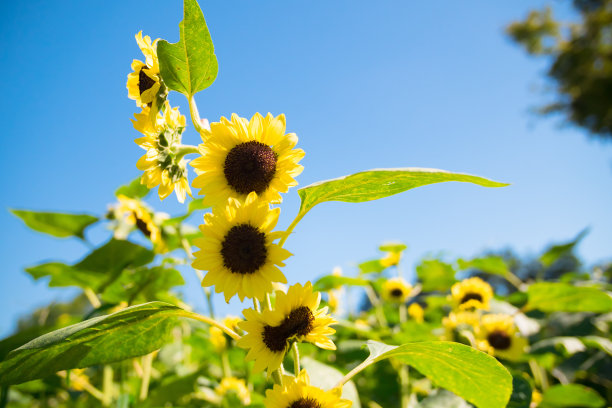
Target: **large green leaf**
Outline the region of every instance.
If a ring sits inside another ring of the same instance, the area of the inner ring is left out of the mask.
[[[313,386],[328,390],[343,378],[343,374],[335,368],[308,357],[302,357],[301,362],[302,366],[307,370]],[[352,401],[352,405],[351,408],[360,408],[361,405],[356,386],[351,380],[342,387],[342,398]]]
[[[141,177],[138,177],[127,184],[120,186],[115,192],[115,196],[123,195],[130,198],[137,199],[146,197],[150,190],[145,185],[141,183]]]
[[[557,311],[572,312],[590,312],[603,313],[612,311],[612,297],[606,292],[600,289],[593,287],[584,287],[563,283],[540,282],[530,285],[527,291],[528,297],[528,302],[523,310],[532,310],[536,309],[545,312],[553,312]]]
[[[152,302],[146,304],[130,307],[110,315],[98,317],[48,333],[31,341],[8,354],[5,360],[0,363],[0,385],[16,384],[50,375],[58,371],[108,363],[147,354],[159,348],[168,341],[171,330],[178,316],[187,316],[189,313],[175,306],[160,302]]]
[[[576,408],[580,407],[593,408],[597,408],[605,406],[606,402],[597,392],[587,387],[576,384],[568,384],[566,385],[556,385],[549,388],[543,393],[543,398],[540,407],[545,408],[561,407]]]
[[[26,268],[26,272],[30,274],[36,280],[49,276],[50,280],[48,284],[49,287],[58,287],[75,286],[83,288],[96,288],[104,278],[104,274],[95,273],[95,274],[58,262],[49,262]]]
[[[435,169],[415,168],[400,168],[398,169],[378,169],[361,172],[335,179],[318,182],[297,190],[301,198],[300,216],[306,214],[311,208],[320,203],[330,201],[337,201],[357,203],[379,199],[403,192],[418,187],[430,184],[451,181],[468,182],[487,187],[502,187],[508,185],[476,176],[449,172]]]
[[[97,217],[86,214],[55,213],[49,212],[40,212],[25,210],[21,210],[11,209],[10,211],[24,222],[31,229],[57,237],[62,238],[73,236],[83,239],[85,228],[98,221]]]
[[[574,239],[569,242],[563,244],[559,244],[551,246],[540,258],[540,262],[546,267],[550,266],[557,260],[563,256],[570,254],[574,249],[588,233],[590,229],[586,228],[577,235]]]
[[[476,258],[469,260],[458,259],[458,264],[461,269],[468,269],[472,268],[487,273],[496,275],[505,276],[508,274],[509,270],[505,260],[499,256],[488,256],[486,257]]]
[[[211,85],[217,76],[218,66],[213,44],[202,12],[196,0],[184,0],[184,20],[179,24],[180,38],[177,43],[171,44],[164,40],[160,40],[157,46],[157,50],[160,66],[160,71],[163,81],[168,88],[180,92],[189,97]]]
[[[363,286],[368,285],[369,281],[359,278],[340,276],[328,275],[319,279],[314,283],[313,287],[315,291],[327,291],[339,287],[343,285],[354,286]]]
[[[446,389],[480,408],[504,408],[509,400],[512,390],[512,377],[502,364],[487,354],[465,345],[451,342],[432,341],[408,343],[397,347],[369,340],[367,344],[370,351],[370,355],[363,365],[373,364],[385,359],[394,358],[412,366],[438,386]]]
[[[104,245],[96,249],[74,266],[75,268],[92,272],[107,273],[118,272],[127,267],[139,267],[152,261],[154,257],[154,253],[149,249],[125,240],[120,240],[112,239]]]
[[[415,268],[420,282],[422,282],[423,291],[447,291],[455,282],[455,271],[451,265],[435,259],[424,260]]]
[[[151,268],[142,267],[144,268],[127,269],[122,272],[119,277],[106,287],[102,294],[102,298],[105,302],[114,303],[125,301],[131,304],[157,300],[172,302],[175,297],[169,294],[170,289],[184,284],[183,278],[178,270],[161,266]]]

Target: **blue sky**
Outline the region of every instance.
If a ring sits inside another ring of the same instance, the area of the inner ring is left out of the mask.
[[[502,34],[504,25],[547,1],[373,2],[337,1],[281,2],[201,1],[219,59],[219,75],[213,86],[196,96],[201,115],[214,121],[233,112],[249,118],[254,112],[286,113],[288,130],[297,133],[306,155],[300,185],[368,169],[386,167],[430,167],[475,174],[510,183],[510,187],[492,190],[456,182],[429,186],[375,202],[361,204],[329,203],[318,206],[306,216],[286,245],[294,254],[284,272],[291,282],[310,280],[341,264],[350,275],[355,263],[377,255],[377,245],[386,240],[400,240],[408,244],[407,270],[424,255],[473,256],[486,249],[513,248],[526,255],[535,254],[552,241],[568,240],[588,225],[592,229],[578,249],[588,263],[611,259],[612,146],[588,138],[582,130],[562,125],[560,120],[535,117],[528,110],[544,102],[542,90],[546,63],[528,57]],[[143,2],[0,2],[0,74],[3,79],[3,96],[0,101],[4,158],[0,163],[0,212],[3,270],[0,276],[0,335],[11,333],[16,317],[56,299],[67,299],[75,292],[69,289],[48,289],[44,282],[33,282],[22,268],[45,260],[77,261],[87,250],[76,240],[56,240],[31,232],[6,211],[7,207],[103,214],[117,186],[139,175],[135,164],[142,151],[132,142],[138,136],[128,119],[138,110],[126,94],[125,83],[132,59],[142,58],[133,36],[138,31],[173,42],[178,40],[178,22],[183,18],[180,0]],[[287,226],[297,211],[299,200],[295,189],[285,196],[280,227]],[[204,307],[197,282],[187,273],[186,299],[198,308]],[[181,208],[173,197],[161,202],[154,196],[149,200],[156,209],[176,214]],[[101,226],[90,232],[91,241],[104,242],[108,233]],[[170,101],[188,113],[183,95],[173,94]],[[198,137],[191,127],[184,136],[185,143],[198,143]],[[217,298],[219,309],[237,311]],[[570,17],[568,10],[560,10],[564,18]]]

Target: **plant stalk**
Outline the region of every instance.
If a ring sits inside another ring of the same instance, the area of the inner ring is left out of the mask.
[[[296,377],[297,377],[301,370],[300,367],[300,361],[298,345],[297,341],[295,342],[294,342],[292,346],[292,350],[294,365],[294,373]]]
[[[139,397],[142,402],[147,399],[151,374],[153,358],[155,353],[151,353],[142,357],[142,361],[143,371],[142,380],[141,384]]]

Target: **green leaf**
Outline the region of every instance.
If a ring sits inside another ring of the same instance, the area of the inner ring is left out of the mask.
[[[385,252],[399,252],[403,251],[407,249],[407,245],[404,244],[399,242],[388,242],[379,246],[379,250]]]
[[[577,235],[573,240],[569,242],[564,244],[554,245],[547,250],[540,258],[540,262],[546,267],[550,266],[557,260],[563,256],[571,253],[577,244],[588,234],[589,230],[590,229],[586,228]]]
[[[187,316],[188,312],[175,306],[160,302],[152,302],[146,304],[130,307],[110,315],[98,317],[48,333],[31,341],[8,354],[5,360],[0,363],[0,385],[16,384],[50,375],[58,371],[114,362],[147,354],[158,349],[170,339],[171,330],[177,316]]]
[[[154,257],[154,253],[149,249],[125,240],[117,240],[113,238],[104,245],[96,249],[74,266],[75,268],[92,272],[107,273],[118,272],[128,267],[139,267],[152,261]]]
[[[558,337],[554,337],[541,340],[535,343],[530,346],[530,352],[534,354],[543,354],[548,352],[561,351],[567,356],[586,350],[585,344],[576,337],[566,336],[560,336]]]
[[[370,355],[363,364],[368,365],[390,358],[399,360],[413,367],[428,378],[439,387],[444,388],[480,408],[504,408],[510,397],[512,389],[512,377],[505,367],[494,358],[473,348],[458,343],[435,341],[409,343],[396,347],[369,340],[367,344],[370,351]]]
[[[11,213],[18,217],[31,229],[57,237],[61,238],[75,236],[84,239],[84,231],[86,227],[98,221],[97,217],[86,214],[55,213],[49,212],[40,212],[25,210],[10,209]]]
[[[196,0],[184,0],[184,20],[179,24],[180,34],[179,42],[171,44],[164,40],[159,41],[157,47],[161,76],[166,86],[185,95],[190,98],[196,93],[206,88],[212,84],[217,76],[218,66],[213,44],[202,12]]]
[[[57,262],[49,262],[26,268],[25,271],[31,275],[36,280],[49,276],[50,280],[48,284],[49,287],[58,287],[75,286],[83,288],[96,288],[105,276],[101,274],[93,274],[88,271],[80,270],[72,266]]]
[[[539,310],[545,312],[553,312],[557,311],[572,312],[590,312],[603,313],[612,311],[612,298],[609,294],[602,290],[594,287],[584,287],[563,283],[540,282],[530,285],[527,291],[528,297],[528,302],[523,310]]]
[[[476,176],[449,172],[435,169],[415,168],[402,168],[398,169],[378,169],[361,172],[335,179],[318,182],[297,190],[301,198],[300,216],[305,215],[311,208],[320,203],[330,201],[336,201],[358,203],[379,199],[400,193],[420,186],[449,181],[468,182],[487,187],[501,187],[509,185]]]
[[[343,378],[343,374],[335,368],[325,364],[306,356],[301,359],[302,368],[307,370],[311,381],[311,385],[326,390],[330,389]],[[350,381],[343,385],[342,394],[342,398],[352,401],[352,405],[351,408],[360,408],[361,406],[358,393],[355,384],[351,381]]]
[[[596,336],[585,336],[580,338],[584,345],[588,347],[597,348],[605,352],[612,357],[612,341],[607,338]]]
[[[380,260],[381,259],[373,259],[375,260],[370,260],[359,264],[358,266],[361,274],[375,273],[379,273],[385,270],[386,268],[382,264]]]
[[[343,285],[354,286],[365,286],[370,282],[364,279],[350,277],[329,275],[323,277],[319,279],[314,283],[313,287],[315,291],[327,291],[339,287]]]
[[[127,269],[122,271],[121,275],[106,288],[102,294],[102,298],[105,302],[112,303],[118,303],[125,301],[129,304],[158,300],[169,302],[173,302],[175,297],[168,293],[171,288],[185,284],[183,278],[179,271],[174,269],[157,266],[152,268],[145,268]]]
[[[422,400],[417,406],[420,408],[470,408],[471,406],[466,401],[452,393],[446,390],[434,390],[431,394]]]
[[[509,271],[506,262],[502,257],[498,256],[489,256],[487,257],[479,258],[475,258],[471,260],[467,260],[459,259],[458,262],[459,267],[463,270],[472,268],[486,273],[503,276],[507,275]]]
[[[190,214],[198,210],[203,210],[209,208],[210,208],[210,206],[204,205],[203,202],[203,198],[197,198],[189,202],[188,207],[188,214]]]
[[[435,259],[423,260],[416,268],[417,275],[423,286],[423,291],[446,291],[456,282],[455,277],[455,271],[451,265]]]
[[[530,383],[521,374],[513,375],[512,385],[513,387],[511,396],[507,408],[529,408],[531,403],[532,395],[532,389]]]
[[[579,407],[596,408],[605,406],[606,402],[597,392],[587,387],[576,384],[569,384],[565,385],[556,385],[549,388],[543,393],[543,398],[541,403],[539,406],[543,408],[556,407],[570,407],[575,408]]]
[[[147,196],[150,190],[143,184],[141,184],[141,177],[138,177],[129,183],[125,185],[120,186],[115,192],[115,196],[123,195],[129,198],[137,199],[141,199]]]

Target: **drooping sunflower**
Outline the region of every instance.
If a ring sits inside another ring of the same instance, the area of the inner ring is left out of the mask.
[[[235,114],[231,115],[231,121],[223,117],[220,122],[210,123],[210,130],[204,129],[201,134],[204,143],[198,147],[201,156],[191,162],[198,176],[193,180],[192,187],[201,188],[200,194],[205,194],[204,203],[213,206],[224,202],[228,196],[243,200],[252,192],[256,192],[260,199],[269,203],[281,203],[280,193],[284,193],[297,184],[294,178],[302,172],[303,167],[297,163],[304,157],[304,150],[294,148],[298,140],[294,133],[285,134],[286,124],[284,114],[274,117],[269,113],[265,118],[257,112],[250,121]]]
[[[221,396],[225,396],[230,394],[234,394],[240,401],[245,406],[251,404],[251,396],[249,391],[244,380],[233,377],[226,377],[221,380],[221,382],[215,389],[216,393]]]
[[[121,194],[116,197],[120,203],[112,208],[112,217],[117,220],[121,220],[115,235],[116,238],[125,239],[131,230],[135,228],[141,231],[145,236],[151,240],[155,248],[156,252],[165,252],[166,246],[160,229],[154,221],[151,211],[139,200],[133,199]],[[121,228],[121,221],[128,225],[126,228]]]
[[[528,343],[526,339],[518,334],[512,316],[500,314],[488,314],[482,316],[479,329],[477,331],[477,344],[480,349],[493,355],[507,360],[514,361],[519,360],[524,353]]]
[[[488,283],[477,277],[473,277],[454,284],[451,289],[452,300],[454,304],[454,306],[460,310],[465,310],[476,309],[489,310],[489,303],[493,296],[493,291],[491,287]]]
[[[345,399],[341,399],[342,389],[338,387],[328,391],[325,391],[317,387],[310,385],[310,379],[306,370],[302,370],[297,377],[287,376],[283,376],[283,386],[276,384],[273,388],[266,391],[266,397],[264,404],[266,408],[351,408],[352,402]]]
[[[158,192],[160,199],[164,199],[175,191],[179,202],[183,203],[187,194],[191,195],[188,178],[187,161],[183,159],[179,151],[181,143],[181,135],[185,127],[185,117],[179,113],[178,108],[171,108],[166,101],[163,115],[159,114],[151,120],[150,108],[145,107],[141,113],[135,115],[136,120],[132,120],[135,129],[145,135],[134,141],[147,152],[138,161],[135,167],[144,172],[140,182],[151,189],[159,185]]]
[[[207,271],[202,283],[203,286],[214,286],[217,293],[223,292],[227,303],[235,294],[243,301],[245,297],[263,300],[266,294],[273,290],[272,282],[286,283],[286,278],[277,266],[284,266],[283,261],[289,257],[291,253],[273,242],[285,233],[272,231],[278,220],[280,208],[270,209],[268,204],[258,199],[256,193],[250,193],[244,203],[232,198],[228,199],[226,205],[214,207],[212,212],[204,215],[205,224],[200,226],[204,238],[195,239],[194,244],[201,249],[196,252],[192,266],[196,269]]]
[[[131,67],[133,71],[128,75],[127,86],[129,98],[135,100],[138,107],[153,106],[157,99],[162,87],[161,77],[159,71],[159,65],[156,50],[158,39],[152,42],[149,36],[142,37],[142,31],[135,35],[138,44],[145,57],[145,62],[138,60],[133,60]],[[155,109],[154,115],[158,111]]]
[[[382,294],[383,298],[389,301],[397,303],[404,303],[410,296],[412,288],[410,284],[400,277],[398,277],[389,279],[384,282],[382,290]]]
[[[247,333],[236,343],[240,348],[249,349],[246,360],[255,360],[254,371],[261,371],[266,367],[269,374],[279,367],[292,341],[309,342],[321,348],[329,350],[335,350],[335,344],[328,336],[336,332],[329,326],[337,322],[327,314],[328,307],[319,308],[321,297],[320,292],[313,292],[311,283],[307,282],[304,286],[298,283],[290,287],[287,293],[276,291],[276,303],[273,309],[258,312],[253,309],[247,309],[242,312],[246,320],[237,325]]]

